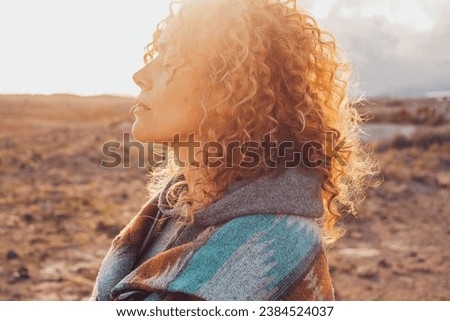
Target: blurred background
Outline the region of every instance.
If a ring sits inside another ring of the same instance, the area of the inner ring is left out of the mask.
[[[130,168],[101,168],[103,144],[108,141],[121,141],[123,134],[130,131],[133,118],[128,111],[139,91],[132,81],[131,75],[143,65],[144,46],[150,41],[157,22],[168,14],[168,1],[50,1],[19,1],[0,2],[0,300],[82,300],[89,296],[99,267],[112,239],[139,209],[146,199],[146,168],[138,168],[134,151],[119,150],[125,161],[131,159]],[[359,218],[345,218],[348,233],[329,251],[331,271],[338,300],[450,300],[450,287],[448,275],[450,268],[450,68],[450,2],[441,0],[306,0],[297,2],[312,13],[323,28],[332,32],[351,60],[355,73],[352,96],[364,95],[368,100],[357,108],[371,116],[362,139],[370,145],[379,161],[384,181],[380,187],[369,190],[366,200],[359,206]]]

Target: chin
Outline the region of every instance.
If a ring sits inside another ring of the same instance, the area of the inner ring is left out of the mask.
[[[134,139],[141,142],[148,142],[150,139],[150,135],[146,132],[145,128],[142,128],[142,126],[140,126],[138,122],[135,122],[132,127],[132,128],[131,132]]]
[[[149,131],[148,125],[141,125],[143,124],[137,121],[133,124],[131,131],[131,133],[134,139],[140,142],[145,143],[159,143],[167,141],[171,141],[170,140],[164,140],[163,137],[159,137],[162,135],[154,135],[156,134]]]

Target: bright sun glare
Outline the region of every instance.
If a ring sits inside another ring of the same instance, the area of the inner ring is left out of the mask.
[[[133,95],[138,94],[138,88],[131,80],[132,74],[142,66],[142,57],[145,44],[150,40],[156,23],[167,15],[169,0],[150,1],[146,0],[136,0],[128,2],[101,0],[94,1],[80,0],[75,2],[18,0],[0,2],[0,30],[4,31],[2,35],[2,58],[0,62],[0,93],[54,93],[67,92],[86,95],[103,93]],[[317,19],[320,24],[326,24],[328,17],[340,17],[351,20],[357,17],[378,18],[389,23],[389,28],[405,28],[413,32],[425,34],[433,29],[440,15],[446,15],[439,9],[437,0],[371,0],[359,1],[337,0],[298,0],[299,6],[307,8]],[[330,30],[340,29],[330,24]]]

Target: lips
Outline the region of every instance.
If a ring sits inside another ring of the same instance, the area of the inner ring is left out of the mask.
[[[131,113],[135,113],[147,110],[151,110],[150,108],[142,103],[139,103],[131,107],[130,112]]]
[[[138,104],[138,105],[146,109],[150,110],[150,107],[149,107],[141,102],[139,103]]]

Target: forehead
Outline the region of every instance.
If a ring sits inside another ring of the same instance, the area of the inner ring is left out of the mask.
[[[164,30],[159,38],[157,42],[159,51],[160,50],[163,50],[167,48],[169,45],[169,40],[167,36],[166,37],[167,33],[166,30]]]
[[[161,33],[157,42],[158,44],[158,48],[163,50],[167,48],[168,48],[171,43],[172,33],[174,29],[174,21],[169,21],[169,22],[164,29],[161,30]]]
[[[204,54],[198,46],[193,46],[192,41],[196,34],[191,26],[181,21],[178,16],[175,16],[170,19],[165,26],[161,29],[156,43],[158,55],[165,57],[174,59],[183,58],[181,61],[190,61],[191,63],[195,60],[197,55],[200,58]]]

